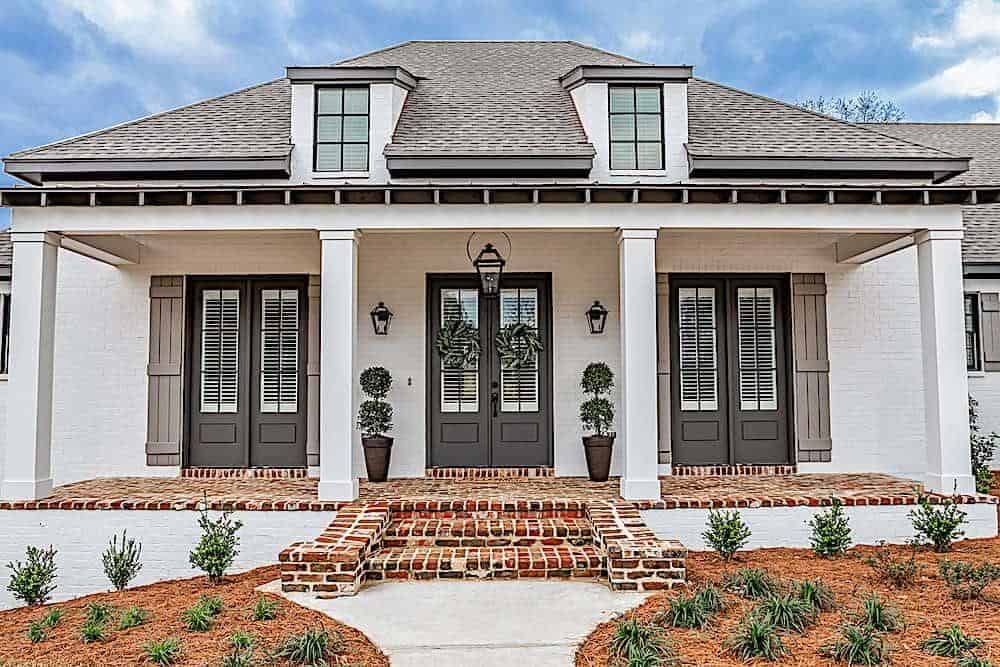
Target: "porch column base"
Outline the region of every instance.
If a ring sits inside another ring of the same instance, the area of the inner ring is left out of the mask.
[[[972,475],[949,475],[927,474],[925,481],[925,486],[926,490],[944,495],[960,494],[963,495],[972,495],[976,494],[975,480]]]
[[[11,501],[28,501],[41,499],[51,495],[53,488],[53,481],[50,477],[42,480],[30,480],[26,481],[10,480],[5,480],[0,487],[0,498]]]
[[[622,477],[620,483],[620,495],[627,500],[659,500],[661,497],[661,487],[658,479],[644,480],[627,479]]]
[[[343,481],[320,481],[318,488],[319,501],[353,501],[358,499],[359,495],[359,481],[356,477],[355,479]]]

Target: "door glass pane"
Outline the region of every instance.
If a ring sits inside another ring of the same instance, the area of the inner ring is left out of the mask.
[[[203,290],[202,300],[201,399],[201,413],[236,413],[238,409],[240,292],[234,289],[220,290]]]
[[[299,289],[268,289],[261,292],[261,334],[260,409],[263,414],[298,413],[299,317]]]
[[[537,357],[531,367],[513,368],[501,361],[501,411],[506,412],[537,412],[539,408],[539,361]],[[501,289],[500,302],[501,328],[520,323],[524,323],[537,330],[538,324],[538,291],[534,288]]]
[[[479,363],[468,365],[454,364],[448,367],[442,359],[441,368],[441,413],[474,413],[479,411]],[[440,323],[443,328],[450,323],[462,321],[478,336],[479,316],[479,289],[442,288],[440,292]]]
[[[684,411],[713,411],[718,409],[718,374],[716,304],[716,290],[712,287],[678,288],[679,318],[680,408]]]
[[[737,289],[737,312],[740,397],[740,409],[746,411],[777,410],[777,377],[775,339],[775,308],[773,288],[748,287]]]

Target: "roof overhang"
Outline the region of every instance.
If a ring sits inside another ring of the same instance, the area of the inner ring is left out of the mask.
[[[394,176],[420,174],[449,174],[480,175],[484,174],[499,175],[550,174],[573,175],[586,175],[592,169],[593,155],[573,156],[387,156],[387,168]]]
[[[967,171],[971,160],[967,158],[839,158],[763,156],[715,156],[694,154],[688,149],[689,170],[692,176],[707,174],[745,175],[776,174],[823,175],[896,174],[900,177],[912,177],[916,174],[928,174],[937,182]]]
[[[693,67],[685,65],[674,66],[624,65],[581,65],[574,68],[558,79],[564,88],[570,90],[586,83],[638,83],[653,84],[674,81],[685,82],[693,76]]]
[[[74,180],[97,176],[104,178],[170,178],[185,177],[190,178],[228,176],[246,177],[257,176],[290,177],[290,153],[283,156],[243,158],[153,159],[91,159],[61,160],[22,158],[5,158],[4,170],[9,174],[35,185],[41,185],[46,181]]]
[[[328,67],[288,66],[285,74],[292,84],[313,84],[317,83],[342,84],[358,84],[391,83],[410,91],[417,87],[417,77],[402,67],[395,66],[385,67]]]

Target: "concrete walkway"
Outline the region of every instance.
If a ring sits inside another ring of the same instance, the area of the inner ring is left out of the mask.
[[[289,599],[303,606],[315,609],[361,630],[388,655],[394,667],[509,667],[515,665],[538,667],[571,667],[576,647],[596,625],[643,602],[647,594],[614,593],[601,583],[548,580],[487,581],[481,582],[439,580],[423,582],[391,582],[366,586],[358,596],[320,601],[307,594],[283,594]],[[277,591],[277,586],[269,585],[269,590]]]

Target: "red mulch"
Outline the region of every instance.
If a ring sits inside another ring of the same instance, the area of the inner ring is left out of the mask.
[[[389,659],[360,631],[337,622],[318,612],[304,608],[277,596],[258,592],[254,588],[281,577],[277,566],[271,566],[228,577],[224,584],[211,585],[205,577],[161,582],[120,592],[97,594],[39,608],[21,608],[0,612],[0,665],[90,666],[147,665],[142,647],[148,642],[173,637],[182,640],[182,658],[178,665],[212,665],[230,650],[228,639],[234,631],[245,630],[257,636],[257,647],[271,649],[291,633],[321,626],[342,636],[347,648],[330,664],[363,667],[388,667]],[[146,624],[124,631],[113,630],[118,617],[108,624],[108,641],[84,645],[79,636],[86,606],[89,602],[110,603],[118,610],[138,604],[151,612]],[[180,619],[181,612],[192,605],[204,594],[221,597],[225,605],[211,630],[204,632],[192,632],[185,629]],[[58,625],[44,642],[33,644],[26,637],[27,624],[42,617],[50,608],[59,608],[65,613]],[[279,600],[280,606],[277,618],[270,621],[252,622],[249,614],[253,605],[261,595]]]
[[[837,610],[820,615],[819,621],[802,636],[791,633],[784,635],[785,645],[792,653],[775,664],[800,666],[828,666],[836,664],[818,654],[818,648],[834,638],[844,613],[855,609],[861,596],[871,590],[900,608],[905,624],[904,631],[887,635],[893,665],[953,665],[955,659],[932,657],[921,652],[917,646],[934,628],[958,623],[967,634],[983,640],[986,644],[978,653],[1000,665],[1000,623],[996,620],[1000,605],[984,601],[961,602],[950,598],[947,588],[938,573],[938,561],[945,557],[976,563],[987,561],[1000,564],[1000,538],[956,542],[951,553],[937,554],[927,550],[918,551],[917,559],[923,566],[922,576],[910,589],[896,589],[876,581],[863,559],[873,551],[873,547],[856,547],[841,559],[825,560],[804,549],[763,549],[739,554],[735,562],[726,565],[713,553],[691,553],[687,561],[689,581],[694,585],[705,582],[720,583],[725,573],[743,567],[762,567],[781,579],[823,579],[836,593]],[[739,619],[753,604],[734,595],[726,595],[730,606],[703,631],[668,628],[667,633],[685,664],[704,666],[736,666],[744,663],[723,654],[722,643],[731,634]],[[604,667],[609,665],[608,646],[614,632],[615,620],[599,625],[583,643],[576,654],[576,667]],[[658,612],[667,608],[667,600],[679,592],[674,591],[653,596],[626,615],[650,621]],[[1000,584],[995,584],[986,590],[986,595],[1000,599]],[[908,547],[892,547],[897,554],[908,554]]]

